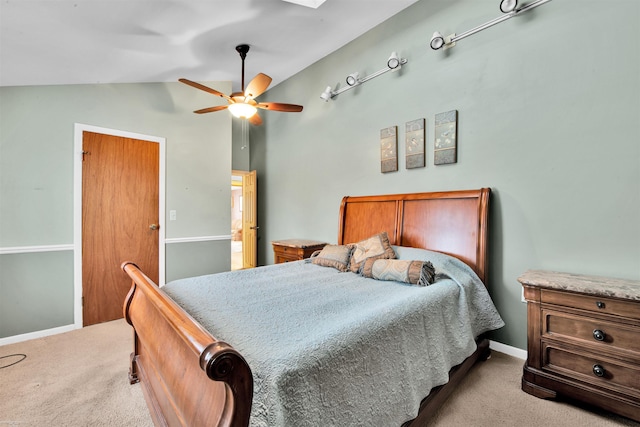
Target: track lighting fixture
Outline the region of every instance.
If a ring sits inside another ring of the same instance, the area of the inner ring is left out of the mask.
[[[354,85],[361,83],[358,81],[359,75],[359,73],[358,72],[354,72],[346,77],[346,83],[350,86],[356,86]]]
[[[393,51],[387,61],[386,67],[370,75],[361,78],[358,72],[354,72],[346,77],[347,86],[335,91],[332,90],[331,86],[327,86],[324,92],[319,97],[326,102],[338,95],[352,88],[389,71],[396,71],[409,61],[407,59],[398,57],[397,52]]]
[[[517,6],[517,0],[502,0],[500,4],[500,10],[504,13],[508,13],[513,11]]]
[[[444,44],[444,38],[440,32],[436,31],[435,31],[430,41],[430,45],[432,49],[436,50],[441,48]]]
[[[434,51],[444,47],[445,48],[453,47],[457,41],[511,18],[548,2],[552,0],[536,0],[518,9],[518,0],[501,0],[500,5],[500,10],[505,14],[488,22],[458,35],[452,34],[444,38],[441,33],[437,31],[434,33],[430,41],[430,46]]]
[[[320,98],[324,100],[326,102],[330,100],[328,99],[331,99],[333,95],[331,86],[327,86],[325,90],[320,96]]]
[[[393,51],[387,62],[387,66],[391,69],[394,70],[401,66],[400,60],[397,55],[397,52]]]

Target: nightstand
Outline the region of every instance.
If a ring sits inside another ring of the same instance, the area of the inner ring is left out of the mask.
[[[295,239],[290,239],[286,240],[271,241],[274,252],[274,260],[276,264],[292,261],[302,260],[310,257],[314,252],[323,248],[328,243],[313,240]]]
[[[523,285],[527,308],[528,330],[527,359],[523,369],[522,390],[539,398],[566,398],[584,402],[640,422],[640,281],[626,280],[543,271],[527,271],[517,280]]]

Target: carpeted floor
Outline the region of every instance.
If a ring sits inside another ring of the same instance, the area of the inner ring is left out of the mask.
[[[132,350],[132,330],[124,320],[116,320],[61,334],[0,347],[0,357],[15,354],[26,354],[26,358],[15,365],[0,369],[0,426],[22,427],[29,426],[153,426],[139,384],[130,385],[127,378],[129,355]],[[0,359],[0,367],[19,360],[18,357]]]
[[[463,426],[486,427],[502,426],[509,427],[600,427],[629,426],[640,427],[640,423],[609,413],[592,409],[581,408],[567,403],[541,399],[531,396],[521,390],[521,381],[523,360],[493,351],[490,359],[485,362],[480,362],[476,365],[439,411],[429,425],[440,426]]]
[[[22,427],[29,426],[96,426],[143,427],[152,425],[139,384],[129,385],[127,378],[129,354],[132,348],[132,331],[123,320],[117,320],[58,335],[0,347],[0,357],[25,353],[27,358],[11,366],[6,366],[21,359],[19,355],[0,359],[0,426]],[[438,426],[469,426],[482,427],[505,426],[551,426],[574,427],[640,426],[631,420],[605,413],[583,409],[564,403],[541,400],[520,391],[520,380],[523,361],[494,351],[492,358],[475,366],[463,383],[452,395],[429,425]]]

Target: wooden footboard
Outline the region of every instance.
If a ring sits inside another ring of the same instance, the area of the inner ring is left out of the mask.
[[[175,303],[133,263],[125,262],[121,267],[134,281],[124,304],[124,317],[134,329],[134,351],[131,356],[130,379],[131,383],[140,381],[155,425],[184,426],[202,425],[204,419],[209,426],[248,426],[253,396],[253,378],[249,367],[244,358],[231,346],[216,339]]]

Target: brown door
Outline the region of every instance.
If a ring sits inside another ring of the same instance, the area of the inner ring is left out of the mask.
[[[151,279],[158,283],[159,261],[158,253],[159,167],[159,143],[84,131],[83,136],[82,188],[82,261],[83,325],[87,326],[123,317],[123,302],[132,283],[119,267],[123,261],[131,261],[138,265]]]

